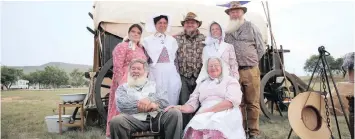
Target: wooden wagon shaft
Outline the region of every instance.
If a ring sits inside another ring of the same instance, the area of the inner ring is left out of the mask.
[[[296,82],[297,83],[300,90],[300,92],[304,92],[308,90],[307,89],[308,85],[297,76],[295,74],[291,74],[292,77],[295,78]],[[313,88],[309,88],[309,91],[314,91]]]
[[[89,27],[86,27],[88,31],[92,33],[94,35],[95,35],[95,31]]]
[[[89,96],[88,94],[86,98],[84,101],[84,103],[86,107],[84,108],[90,107],[88,108],[95,106],[94,95],[95,91],[94,93],[94,84],[96,79],[95,78],[96,72],[88,72],[90,80]]]
[[[100,47],[98,43],[98,39],[99,38],[95,37],[94,42],[94,51],[93,66],[93,71],[95,72],[99,72],[100,68],[100,57],[101,59],[100,54],[101,52]]]
[[[93,18],[93,17],[92,13],[89,12],[88,15],[89,15],[92,20]]]

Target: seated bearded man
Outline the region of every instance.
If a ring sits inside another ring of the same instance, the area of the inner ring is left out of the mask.
[[[149,131],[158,132],[163,131],[164,135],[166,139],[180,139],[182,132],[182,115],[179,110],[173,109],[165,112],[161,111],[168,106],[167,96],[167,92],[160,91],[160,89],[156,88],[156,84],[152,81],[148,81],[147,77],[148,71],[148,64],[143,60],[134,60],[129,64],[128,82],[122,85],[117,89],[115,98],[117,109],[120,113],[120,114],[114,117],[110,122],[110,129],[111,139],[129,139],[132,132],[143,131]]]

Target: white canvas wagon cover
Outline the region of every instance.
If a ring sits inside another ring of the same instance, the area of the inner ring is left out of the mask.
[[[92,12],[94,21],[95,31],[99,25],[106,31],[123,38],[127,33],[129,26],[136,23],[141,23],[143,28],[146,21],[153,15],[159,13],[169,14],[171,18],[169,22],[171,23],[171,31],[167,34],[173,35],[178,33],[182,31],[183,29],[180,22],[187,13],[188,12],[192,12],[196,13],[199,19],[202,20],[202,25],[199,30],[207,36],[207,26],[213,21],[219,22],[222,26],[226,27],[228,23],[229,17],[224,11],[226,7],[212,6],[187,2],[169,1],[171,2],[163,1],[96,1]],[[262,34],[264,41],[267,42],[268,38],[268,32],[267,23],[264,16],[252,11],[248,11],[245,15],[246,19],[258,26]],[[150,34],[145,31],[143,33],[143,37],[144,37]]]

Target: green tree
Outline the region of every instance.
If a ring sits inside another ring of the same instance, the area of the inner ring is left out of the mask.
[[[1,84],[5,85],[8,88],[10,88],[12,84],[18,80],[22,77],[23,77],[24,73],[23,75],[23,71],[22,69],[18,69],[5,66],[2,66],[1,69]]]
[[[69,80],[69,76],[67,74],[63,69],[59,69],[58,67],[51,66],[47,66],[44,71],[40,73],[40,80],[42,80],[42,83],[46,85],[50,85],[54,87],[59,87],[61,85],[67,85]]]
[[[319,55],[311,55],[311,57],[306,60],[304,67],[303,67],[306,72],[311,73],[312,73],[315,67],[316,67],[317,61],[319,57]],[[339,70],[340,72],[340,66],[338,66],[340,61],[342,64],[342,60],[339,60],[339,57],[336,61],[333,56],[329,55],[331,56],[326,56],[326,60],[332,73],[338,73]],[[322,61],[319,61],[319,66],[321,66],[322,65]],[[318,66],[318,71],[315,72],[319,72],[320,68]]]
[[[33,76],[30,75],[30,74],[27,74],[23,75],[22,79],[27,80],[29,81],[29,85],[35,84]]]
[[[79,69],[75,69],[69,74],[71,79],[70,84],[75,87],[81,86],[85,84],[84,73],[79,71]]]
[[[34,84],[39,84],[39,86],[44,83],[44,82],[43,78],[44,79],[43,75],[44,71],[37,70],[34,72],[32,72],[23,76],[24,79],[29,81],[29,84],[33,85]]]
[[[341,65],[342,67],[343,62],[343,58],[337,58],[333,64],[335,74],[336,73],[337,74],[341,74],[342,72]]]
[[[37,71],[29,74],[33,77],[33,79],[34,83],[38,83],[40,87],[41,84],[44,84],[43,77],[44,71],[36,70]]]

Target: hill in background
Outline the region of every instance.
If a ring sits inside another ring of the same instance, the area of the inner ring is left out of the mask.
[[[68,73],[72,72],[76,68],[80,70],[78,71],[84,72],[89,70],[93,66],[80,64],[75,64],[59,62],[50,62],[39,66],[11,66],[14,68],[23,69],[24,73],[27,74],[31,72],[35,72],[37,70],[43,70],[48,66],[54,66],[58,67]]]

